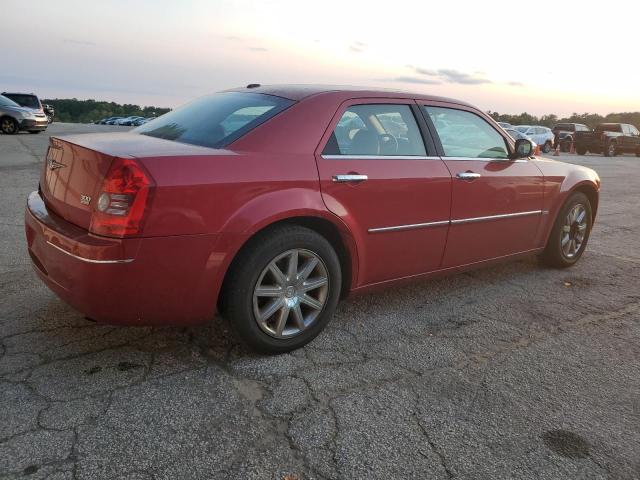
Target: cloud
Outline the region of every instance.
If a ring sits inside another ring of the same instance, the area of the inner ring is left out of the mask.
[[[422,84],[433,85],[442,84],[439,80],[423,78],[419,77],[411,76],[400,76],[393,79],[393,81],[405,83]]]
[[[518,81],[511,81],[507,83],[509,86],[518,87],[523,87],[526,85],[522,82]]]
[[[267,52],[268,50],[267,48],[261,47],[248,47],[248,51],[249,50],[256,52]]]
[[[452,69],[440,69],[436,70],[417,67],[411,67],[418,74],[437,78],[445,83],[449,83],[469,85],[476,85],[493,83],[492,81],[484,77],[476,74],[471,74]]]
[[[357,53],[361,53],[362,52],[366,49],[367,45],[366,43],[358,41],[353,41],[349,47],[350,50]]]
[[[63,41],[65,43],[77,45],[88,46],[97,46],[97,44],[93,42],[89,41],[80,40],[74,39],[64,38]]]

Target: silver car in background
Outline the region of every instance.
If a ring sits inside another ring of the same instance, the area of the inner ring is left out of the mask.
[[[16,134],[20,131],[28,131],[31,133],[38,133],[46,129],[48,124],[46,116],[42,115],[45,118],[40,118],[36,112],[30,108],[21,106],[17,103],[1,94],[0,97],[0,131],[4,134]]]
[[[539,145],[543,153],[548,153],[552,150],[554,142],[554,134],[550,128],[542,126],[518,125],[520,126],[514,126],[513,128],[535,142],[535,143]]]

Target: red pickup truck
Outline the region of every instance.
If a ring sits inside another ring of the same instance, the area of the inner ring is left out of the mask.
[[[596,126],[595,130],[586,132],[582,131],[575,131],[575,143],[576,151],[579,155],[583,155],[588,152],[595,153],[604,153],[604,156],[610,157],[625,153],[634,153],[640,158],[640,132],[634,125],[618,123],[603,123]]]

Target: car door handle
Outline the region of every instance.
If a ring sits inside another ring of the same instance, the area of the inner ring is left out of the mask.
[[[474,180],[481,177],[481,174],[473,172],[461,172],[456,174],[457,179],[469,181]]]
[[[335,175],[331,178],[333,182],[342,183],[356,182],[360,182],[368,180],[368,175],[352,174],[345,174],[343,175]]]

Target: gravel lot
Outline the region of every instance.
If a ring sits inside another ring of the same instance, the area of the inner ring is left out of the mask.
[[[340,305],[332,325],[309,346],[292,354],[270,357],[251,355],[235,340],[222,320],[197,328],[114,328],[90,323],[47,290],[33,274],[24,243],[23,210],[27,194],[36,188],[49,134],[118,130],[123,127],[54,124],[42,135],[0,136],[0,478],[102,479],[199,478],[250,479],[516,479],[640,479],[640,222],[639,157],[566,156],[561,159],[594,167],[604,181],[599,216],[586,254],[576,268],[560,271],[540,267],[535,258],[347,300]]]

